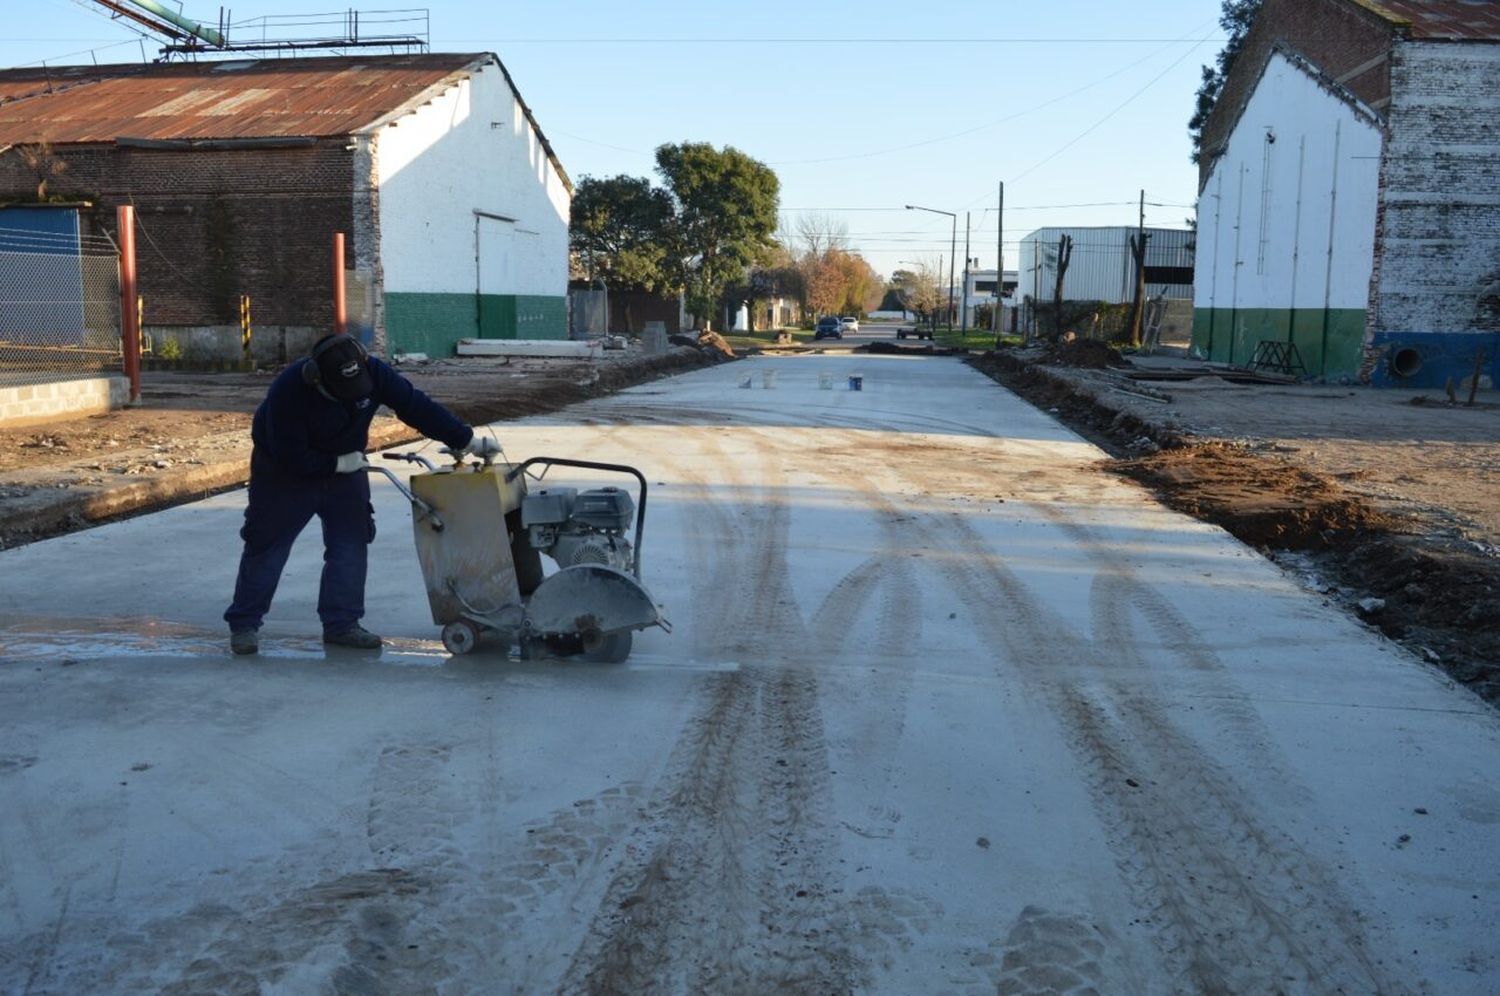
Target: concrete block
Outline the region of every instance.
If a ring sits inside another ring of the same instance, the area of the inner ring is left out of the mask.
[[[460,339],[456,345],[457,356],[494,357],[538,357],[587,359],[598,357],[601,348],[598,341]]]
[[[123,405],[128,400],[129,380],[121,375],[100,375],[50,383],[0,388],[0,422],[43,422],[47,420],[106,410]]]

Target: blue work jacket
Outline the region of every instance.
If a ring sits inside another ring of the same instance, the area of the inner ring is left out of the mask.
[[[400,420],[426,436],[458,449],[471,441],[473,430],[380,359],[370,356],[368,362],[375,389],[371,396],[354,402],[339,402],[328,397],[304,381],[301,360],[278,375],[254,415],[251,434],[254,445],[253,468],[268,467],[288,476],[311,478],[334,475],[338,455],[363,450],[368,446],[368,429],[379,407],[388,407]]]

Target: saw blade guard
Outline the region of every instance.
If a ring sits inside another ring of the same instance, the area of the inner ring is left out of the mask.
[[[526,607],[526,626],[535,634],[544,636],[557,635],[580,636],[587,645],[614,633],[646,629],[654,625],[670,632],[670,625],[645,587],[629,573],[603,564],[582,564],[563,569],[547,577],[531,596]]]

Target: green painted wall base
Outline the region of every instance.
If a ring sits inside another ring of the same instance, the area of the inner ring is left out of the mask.
[[[466,338],[501,339],[564,339],[568,338],[566,298],[528,295],[490,295],[388,292],[384,295],[387,342],[390,353],[422,353],[435,357],[453,356],[458,340]]]
[[[1199,309],[1194,310],[1192,342],[1195,352],[1213,362],[1244,366],[1250,362],[1258,342],[1268,340],[1294,343],[1309,375],[1333,378],[1356,376],[1361,363],[1366,314],[1362,309]]]

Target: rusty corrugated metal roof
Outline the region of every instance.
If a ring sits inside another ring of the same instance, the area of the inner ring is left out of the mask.
[[[419,54],[411,55],[252,60],[0,70],[0,145],[45,142],[56,144],[112,142],[121,137],[155,140],[231,139],[349,135],[398,110],[430,89],[495,58],[486,54]]]
[[[1418,40],[1500,41],[1500,3],[1495,0],[1355,0],[1401,28],[1410,38]]]

